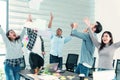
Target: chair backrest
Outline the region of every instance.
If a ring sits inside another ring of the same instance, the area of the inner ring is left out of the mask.
[[[119,71],[120,71],[120,59],[117,59],[116,68],[116,72]]]
[[[65,66],[66,64],[66,70],[69,71],[74,72],[74,68],[77,66],[78,58],[79,55],[77,54],[70,54],[72,53],[68,54],[66,62]]]
[[[114,59],[112,64],[114,68],[115,64],[115,59]]]
[[[94,57],[94,61],[92,66],[93,67],[89,69],[89,76],[92,77],[93,77],[93,73],[95,70],[95,69],[96,57]]]
[[[120,59],[117,59],[116,67],[115,71],[116,75],[116,79],[119,80],[120,80]]]
[[[23,55],[22,59],[23,57],[23,61],[20,65],[22,71],[23,70],[26,68],[25,57]]]
[[[92,67],[93,68],[95,68],[96,58],[97,57],[94,57],[94,61]]]

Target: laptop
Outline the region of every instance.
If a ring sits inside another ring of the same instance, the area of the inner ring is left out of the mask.
[[[56,72],[58,68],[58,63],[53,63],[46,65],[45,70],[47,70],[49,72]]]
[[[93,80],[113,80],[115,77],[115,70],[107,70],[105,71],[99,71],[93,72]]]

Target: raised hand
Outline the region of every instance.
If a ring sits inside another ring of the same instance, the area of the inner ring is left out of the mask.
[[[51,20],[53,20],[53,15],[51,11],[50,16]]]
[[[48,24],[48,28],[51,28],[53,19],[53,15],[54,14],[50,13],[50,19]]]
[[[29,14],[27,20],[27,22],[32,22],[32,18],[31,14]]]
[[[89,28],[91,26],[90,21],[87,16],[86,18],[84,18],[85,25],[86,24]]]
[[[78,24],[76,23],[72,23],[71,26],[72,30],[74,28],[75,30],[78,26]]]

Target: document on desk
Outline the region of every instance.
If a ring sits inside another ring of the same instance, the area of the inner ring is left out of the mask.
[[[52,75],[48,75],[47,74],[43,75],[38,75],[38,78],[41,80],[61,80],[57,77]]]
[[[53,75],[42,74],[42,75],[29,74],[27,74],[27,75],[35,80],[61,80],[59,78]]]
[[[35,74],[28,74],[26,75],[34,79],[35,80],[41,80],[37,77],[39,76]]]
[[[93,80],[113,80],[115,77],[115,70],[107,70],[105,71],[99,71],[93,72]]]

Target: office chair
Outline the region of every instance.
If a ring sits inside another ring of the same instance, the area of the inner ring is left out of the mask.
[[[115,71],[116,75],[116,80],[120,80],[120,59],[117,59],[116,67]]]
[[[74,72],[74,69],[77,67],[78,57],[80,55],[76,54],[68,54],[67,59],[65,65],[67,71]]]
[[[114,58],[112,65],[114,68],[115,64],[115,60]]]
[[[93,77],[93,72],[95,71],[95,67],[96,57],[94,57],[94,61],[92,67],[89,72],[89,76],[92,77]]]
[[[26,68],[25,57],[23,55],[23,61],[20,65],[22,71],[23,70]]]

